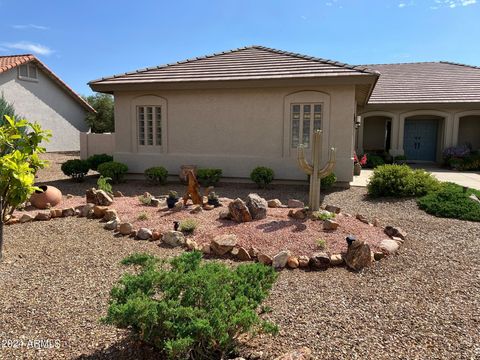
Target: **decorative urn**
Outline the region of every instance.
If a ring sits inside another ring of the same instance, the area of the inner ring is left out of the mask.
[[[30,203],[35,207],[39,209],[46,209],[50,207],[54,207],[60,203],[62,199],[62,195],[61,191],[57,188],[53,186],[42,185],[38,187],[43,190],[41,191],[37,190],[31,195],[30,199]]]

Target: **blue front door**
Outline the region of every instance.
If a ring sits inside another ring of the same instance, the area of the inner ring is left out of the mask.
[[[436,156],[437,140],[438,124],[438,120],[405,120],[404,137],[404,149],[407,160],[436,161]]]

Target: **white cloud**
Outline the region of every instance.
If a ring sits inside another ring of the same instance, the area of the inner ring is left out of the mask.
[[[12,28],[17,29],[22,29],[20,30],[27,29],[43,30],[47,30],[49,28],[47,27],[42,25],[32,24],[18,24],[16,25],[12,25]]]
[[[398,6],[400,8],[406,7],[408,5],[404,3],[399,3]]]
[[[430,8],[434,10],[444,7],[451,8],[464,7],[472,5],[475,5],[477,2],[477,0],[435,0],[435,5],[431,6]]]
[[[44,45],[34,43],[26,41],[19,41],[21,42],[9,43],[4,43],[0,44],[0,46],[2,46],[11,50],[13,49],[18,50],[26,51],[34,54],[47,56],[53,53],[54,51],[48,47]]]

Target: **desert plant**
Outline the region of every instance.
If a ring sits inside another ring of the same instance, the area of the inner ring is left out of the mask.
[[[88,162],[85,160],[75,159],[71,159],[62,164],[61,167],[62,172],[67,176],[71,177],[75,181],[82,182],[87,174],[90,168]]]
[[[473,194],[479,198],[480,198],[480,191],[463,187],[453,183],[445,183],[436,190],[431,192],[417,200],[419,207],[428,213],[440,217],[455,218],[463,220],[476,221],[480,221],[480,204],[469,197]]]
[[[144,205],[151,205],[152,201],[152,196],[147,194],[142,194],[144,195],[140,195],[138,198],[141,204],[142,203]]]
[[[257,167],[252,170],[252,171],[250,175],[251,180],[257,184],[260,188],[264,188],[272,182],[274,178],[274,172],[271,168],[265,167]]]
[[[331,173],[325,177],[321,179],[321,188],[322,190],[326,190],[332,187],[335,182],[336,182],[337,178],[335,174],[333,173]]]
[[[137,216],[137,220],[142,221],[148,220],[149,218],[148,214],[147,213],[143,211],[144,212],[142,212]]]
[[[168,198],[173,199],[178,199],[178,192],[173,190],[170,190],[168,193]]]
[[[87,161],[89,165],[91,170],[97,171],[99,165],[103,164],[104,163],[113,161],[113,157],[107,154],[95,154],[87,158]]]
[[[164,186],[167,182],[168,172],[164,167],[152,167],[145,170],[144,174],[146,178],[149,182],[159,184]]]
[[[108,182],[112,180],[110,177],[108,177],[100,176],[98,180],[97,181],[97,185],[98,189],[102,190],[109,194],[112,194],[112,185]]]
[[[195,219],[185,219],[180,222],[179,230],[184,233],[187,234],[192,234],[195,230],[197,226],[197,223]]]
[[[148,255],[141,256],[135,255],[124,260],[124,263],[138,264],[142,267],[137,274],[126,273],[112,290],[110,303],[107,315],[102,321],[134,332],[140,339],[158,348],[161,352],[158,357],[174,359],[213,359],[228,358],[235,350],[237,338],[243,333],[264,330],[275,332],[277,328],[271,324],[262,321],[258,316],[257,309],[268,294],[277,276],[273,268],[258,264],[244,264],[231,268],[219,262],[201,262],[201,252],[195,251],[183,254],[169,261],[155,261]]]
[[[336,214],[325,210],[320,210],[312,213],[313,218],[317,220],[324,220],[331,219],[335,218]]]
[[[401,165],[393,164],[391,165],[383,165],[378,167],[374,170],[373,175],[370,179],[367,186],[368,194],[373,197],[389,196],[396,197],[412,197],[423,196],[429,192],[439,188],[440,182],[429,173],[421,169],[413,170],[408,165]]]
[[[219,198],[214,191],[212,191],[208,194],[207,199],[207,203],[210,205],[216,206],[216,207],[220,205]]]
[[[100,174],[101,175],[105,177],[109,177],[111,178],[113,183],[118,183],[122,181],[123,181],[125,175],[128,171],[128,167],[125,164],[113,161],[109,162],[108,162],[100,164],[97,169]]]
[[[197,169],[196,174],[197,179],[202,186],[211,186],[216,185],[219,181],[222,175],[222,171],[221,169],[211,168],[201,168]]]
[[[323,250],[325,249],[327,244],[325,239],[320,239],[322,238],[318,239],[317,238],[316,244],[319,249]]]

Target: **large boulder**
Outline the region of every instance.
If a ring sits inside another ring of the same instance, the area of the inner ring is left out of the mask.
[[[215,237],[211,242],[211,248],[213,252],[217,255],[221,256],[224,255],[229,252],[235,247],[237,243],[237,239],[236,235],[232,234],[228,234],[226,235],[220,235]]]
[[[312,255],[309,260],[309,267],[313,270],[326,270],[330,265],[330,257],[327,253],[323,252],[319,252]]]
[[[369,245],[360,240],[353,240],[355,241],[350,241],[348,247],[347,252],[345,258],[345,262],[349,268],[355,271],[358,271],[371,264],[372,259],[371,258],[371,251]]]
[[[258,220],[266,218],[267,214],[267,209],[268,205],[266,200],[255,193],[251,193],[247,197],[246,205],[250,213],[253,220]]]
[[[288,208],[304,208],[305,206],[305,205],[302,201],[294,199],[289,199],[287,204]]]
[[[231,218],[237,222],[247,222],[252,221],[252,217],[249,210],[244,201],[239,198],[238,198],[233,201],[228,206]]]
[[[151,230],[147,228],[140,228],[137,233],[137,238],[141,240],[147,240],[151,238],[152,236],[152,230]]]
[[[91,188],[86,190],[86,203],[97,204],[97,199],[96,197],[97,191],[95,188]]]
[[[272,199],[267,201],[268,207],[273,208],[277,208],[282,207],[283,204],[282,203],[279,199]]]
[[[271,265],[272,263],[272,259],[269,255],[261,253],[260,252],[257,256],[258,262],[263,264],[266,265]]]
[[[167,232],[162,236],[162,242],[172,247],[184,246],[185,242],[185,238],[183,233],[179,231],[175,231],[171,230]]]
[[[284,250],[275,255],[272,260],[272,266],[275,268],[280,269],[285,267],[291,254],[290,253],[289,251],[285,250]]]
[[[113,202],[113,200],[111,196],[104,191],[102,190],[97,190],[96,193],[96,204],[102,206],[110,206]]]

